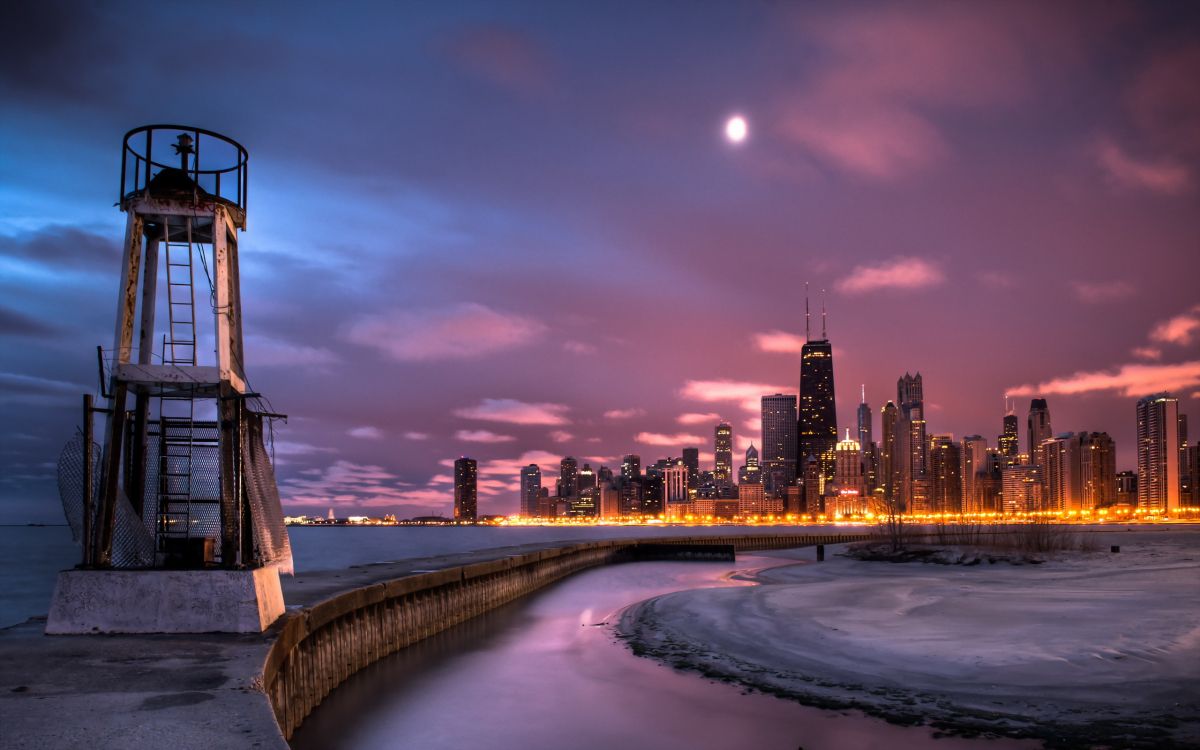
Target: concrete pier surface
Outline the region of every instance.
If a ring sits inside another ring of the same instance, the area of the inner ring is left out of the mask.
[[[282,579],[288,613],[262,634],[114,635],[45,635],[46,618],[38,617],[0,631],[0,744],[5,748],[169,748],[173,750],[224,748],[288,748],[277,718],[279,706],[273,706],[263,686],[264,665],[284,625],[320,603],[347,592],[435,571],[585,545],[551,542],[309,573]],[[611,543],[618,546],[638,544],[632,540]]]

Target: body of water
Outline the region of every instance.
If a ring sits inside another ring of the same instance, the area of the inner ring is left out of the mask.
[[[338,687],[306,720],[292,740],[296,750],[418,748],[429,750],[472,748],[572,748],[576,750],[653,747],[657,750],[752,748],[788,750],[932,748],[954,750],[973,748],[1035,747],[1038,743],[935,737],[929,728],[896,726],[855,712],[831,712],[705,680],[696,674],[677,672],[652,660],[634,656],[614,635],[612,628],[622,608],[652,596],[684,588],[739,584],[731,577],[733,563],[649,562],[609,566],[582,572],[530,596],[419,643],[366,668]],[[789,562],[776,558],[743,556],[736,565],[740,570]]]
[[[289,532],[297,571],[337,570],[356,565],[458,553],[497,547],[562,540],[568,542],[637,537],[708,534],[793,532],[799,527],[678,527],[656,526],[476,527],[289,527]],[[58,571],[75,566],[80,558],[80,548],[73,542],[67,526],[0,526],[0,628],[47,613]],[[813,527],[813,532],[827,531],[829,527]]]

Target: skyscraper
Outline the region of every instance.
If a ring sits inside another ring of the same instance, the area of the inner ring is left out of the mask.
[[[1006,398],[1006,413],[1003,419],[1003,427],[1002,432],[998,439],[998,447],[1004,463],[1010,465],[1015,463],[1019,452],[1019,421],[1013,410],[1007,406]]]
[[[928,512],[929,489],[926,485],[928,469],[928,448],[923,401],[923,380],[921,374],[910,375],[906,372],[897,382],[897,398],[899,405],[895,427],[895,452],[893,461],[894,481],[894,491],[902,512]]]
[[[873,414],[865,399],[865,384],[861,390],[861,400],[857,412],[857,425],[863,474],[864,496],[871,497],[878,483],[879,463],[879,453],[873,439]]]
[[[842,516],[864,514],[867,510],[862,469],[862,453],[860,444],[850,436],[850,428],[846,428],[845,438],[837,443],[835,448],[836,456],[835,476],[832,484],[836,489],[836,495],[832,496],[833,508],[828,511],[835,515]]]
[[[522,468],[520,473],[521,499],[520,514],[527,518],[538,516],[538,501],[541,490],[541,474],[540,467],[535,463]]]
[[[808,454],[818,458],[819,471],[824,482],[833,481],[836,460],[835,449],[838,440],[832,348],[827,336],[826,319],[823,305],[822,314],[822,337],[818,341],[809,338],[808,301],[806,295],[806,341],[801,350],[801,365],[799,389],[797,442],[798,446],[796,467],[801,467]]]
[[[977,477],[986,476],[988,448],[986,439],[978,435],[971,435],[963,438],[960,446],[961,464],[960,470],[962,486],[961,494],[964,512],[975,513],[984,512],[982,508],[981,495],[976,488]]]
[[[622,457],[621,476],[622,483],[626,484],[640,481],[641,477],[641,460],[639,455],[635,454],[629,454]]]
[[[1117,485],[1116,474],[1116,454],[1115,443],[1106,432],[1092,432],[1080,434],[1081,448],[1081,488],[1083,508],[1090,509],[1105,507],[1115,502]]]
[[[666,512],[670,515],[669,505],[675,503],[683,503],[689,501],[688,482],[688,470],[681,460],[677,460],[665,468],[663,472],[663,496]]]
[[[871,410],[865,399],[865,384],[861,391],[861,400],[857,410],[857,438],[861,450],[865,450],[867,446],[873,443],[873,415]]]
[[[1053,437],[1051,422],[1046,400],[1039,398],[1031,400],[1027,424],[1028,452],[1034,465],[1044,466],[1043,448],[1042,444],[1046,440]]]
[[[962,513],[962,461],[959,446],[950,435],[935,435],[930,439],[929,464],[929,475],[931,498],[931,510],[938,513],[957,514]]]
[[[879,456],[878,482],[883,489],[883,498],[886,504],[894,503],[897,498],[895,485],[896,479],[895,453],[896,449],[896,427],[898,419],[898,411],[895,403],[889,400],[881,410],[881,438]]]
[[[714,478],[718,486],[726,489],[732,485],[733,472],[732,451],[733,440],[732,435],[732,426],[723,422],[716,426],[714,433],[714,453],[715,463]]]
[[[797,480],[797,399],[795,395],[776,394],[761,396],[762,446],[762,460],[767,491],[776,494]]]
[[[693,488],[697,487],[699,474],[699,449],[694,447],[686,447],[682,449],[682,460],[684,464],[688,469],[688,477],[689,487]]]
[[[463,457],[455,461],[454,512],[454,519],[461,521],[477,521],[477,465],[474,459]]]
[[[1137,402],[1137,439],[1138,509],[1156,510],[1171,513],[1179,509],[1181,488],[1178,431],[1178,400],[1165,393],[1145,397]]]
[[[758,451],[752,443],[748,448],[745,455],[745,464],[740,468],[738,476],[739,484],[762,484],[763,480]]]
[[[1073,511],[1090,510],[1109,505],[1114,501],[1117,484],[1115,468],[1115,445],[1106,433],[1082,432],[1062,434],[1043,442],[1045,497],[1044,509],[1052,511]]]
[[[569,456],[563,458],[560,463],[560,475],[558,485],[558,495],[562,498],[575,498],[579,496],[579,491],[577,462],[575,458]]]

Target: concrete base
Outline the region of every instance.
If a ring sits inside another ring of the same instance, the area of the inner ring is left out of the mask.
[[[242,633],[261,632],[284,613],[285,608],[277,568],[270,567],[251,570],[195,570],[127,571],[67,570],[59,574],[45,629],[46,634],[129,633]]]

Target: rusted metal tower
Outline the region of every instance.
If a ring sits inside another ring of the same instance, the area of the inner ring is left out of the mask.
[[[85,412],[85,434],[79,449],[82,482],[64,482],[60,465],[60,487],[69,519],[78,527],[84,550],[83,569],[97,571],[117,569],[219,571],[251,571],[270,567],[278,590],[277,566],[291,572],[291,557],[273,473],[263,442],[263,420],[278,417],[259,407],[259,395],[248,387],[244,362],[237,237],[246,227],[248,151],[238,143],[217,133],[189,126],[151,125],[132,130],[124,137],[118,206],[127,216],[113,347],[100,355],[103,394],[108,400],[99,454],[90,451],[92,415]]]

